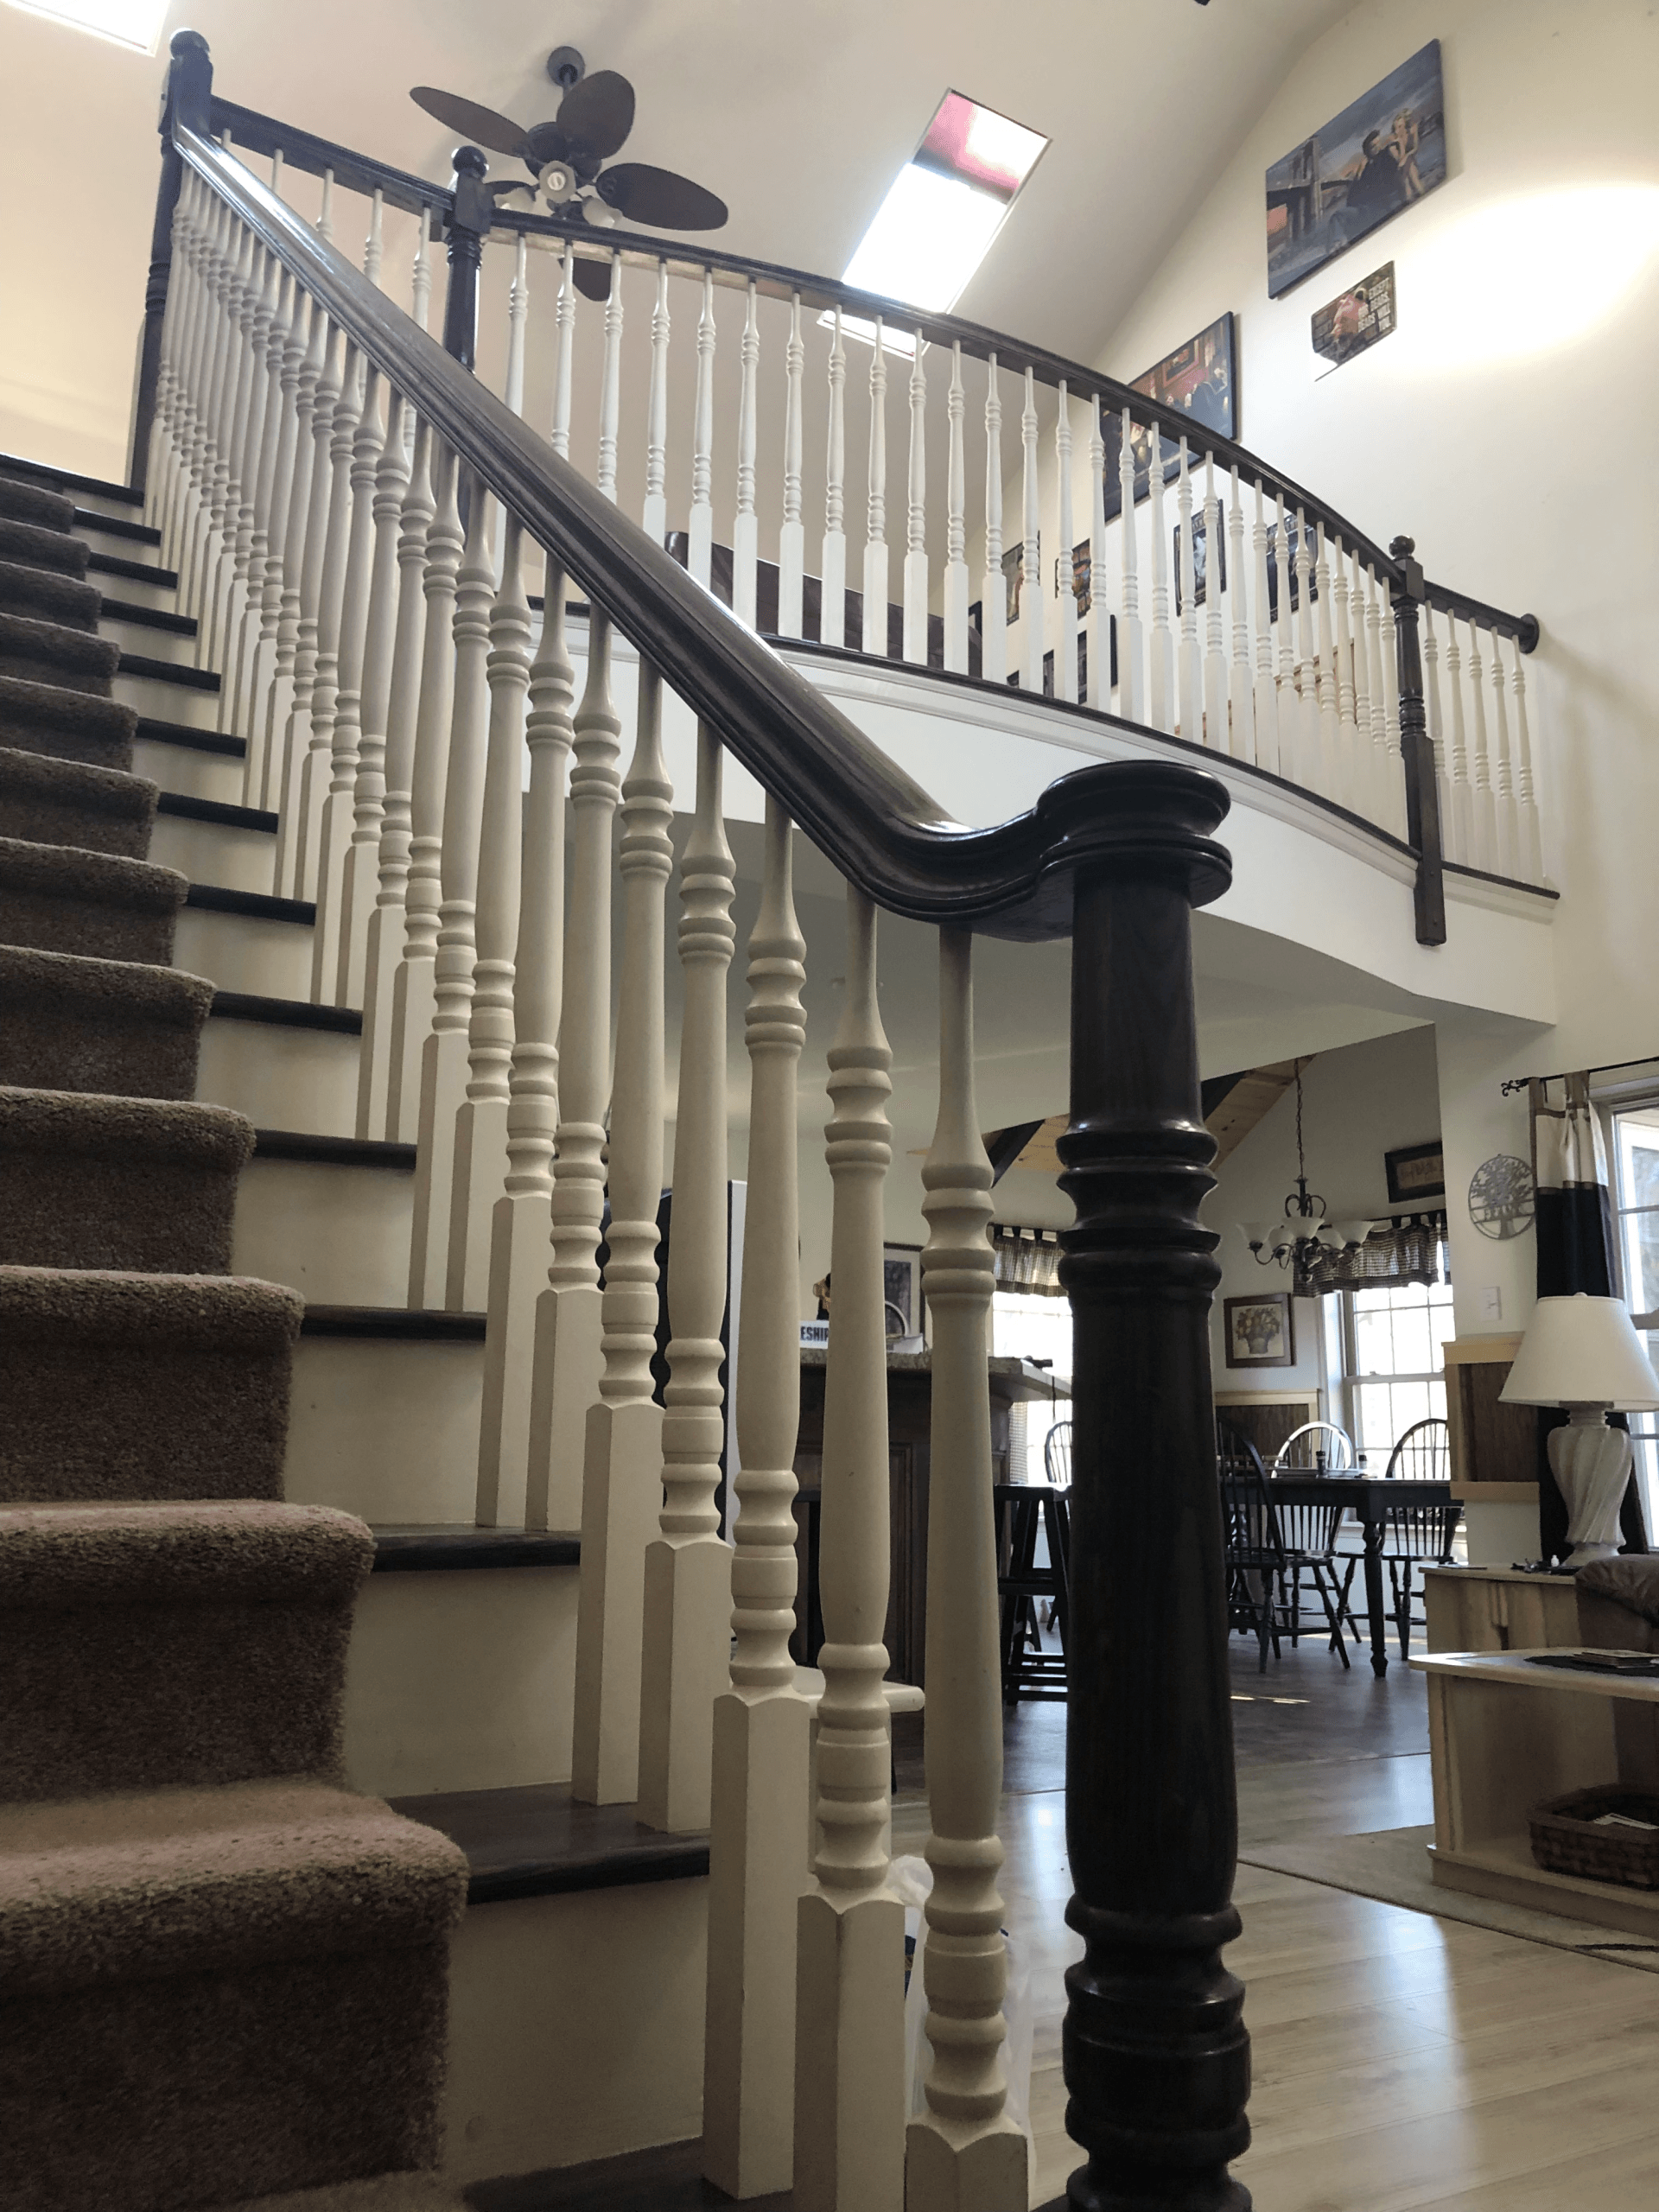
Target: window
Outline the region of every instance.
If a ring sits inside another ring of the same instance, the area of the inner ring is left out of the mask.
[[[168,0],[10,0],[10,4],[98,35],[148,55],[155,54],[168,11]]]
[[[1382,1473],[1394,1446],[1408,1428],[1421,1420],[1446,1417],[1443,1344],[1455,1334],[1451,1284],[1386,1284],[1335,1292],[1323,1300],[1328,1382],[1335,1418],[1347,1429],[1371,1472]]]
[[[915,154],[898,175],[843,273],[848,284],[930,311],[942,312],[952,307],[982,259],[1019,192],[1049,142],[1046,137],[951,91],[938,107]],[[874,328],[847,318],[842,328],[874,341]],[[892,350],[912,351],[910,334],[893,333]]]
[[[998,1287],[992,1302],[992,1352],[997,1355],[1051,1361],[1050,1374],[1069,1384],[1073,1360],[1072,1319],[1069,1300],[1040,1293]],[[1051,1426],[1072,1420],[1071,1402],[1061,1395],[1051,1402],[1038,1401],[1027,1407],[1027,1478],[1039,1481],[1044,1478],[1043,1446]]]
[[[1615,1238],[1622,1293],[1635,1314],[1644,1317],[1659,1310],[1659,1103],[1617,1109],[1611,1114]],[[1627,1416],[1636,1450],[1636,1465],[1649,1530],[1659,1522],[1659,1414],[1637,1412]],[[1659,1328],[1647,1332],[1643,1341],[1649,1359],[1659,1364]]]

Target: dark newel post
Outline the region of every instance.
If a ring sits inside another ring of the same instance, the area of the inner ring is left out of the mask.
[[[172,55],[160,125],[162,159],[144,304],[144,319],[136,392],[128,475],[130,487],[141,492],[146,488],[151,438],[157,399],[164,321],[170,277],[174,215],[182,177],[182,161],[172,141],[175,118],[206,135],[211,121],[212,66],[207,42],[200,34],[182,29],[169,41]]]
[[[1419,630],[1419,609],[1426,596],[1423,569],[1414,559],[1414,540],[1402,535],[1391,542],[1389,552],[1399,570],[1389,593],[1395,621],[1401,736],[1408,809],[1408,839],[1419,855],[1414,895],[1416,941],[1434,946],[1446,942],[1439,782],[1433,743],[1427,734]]]
[[[1058,1146],[1077,1217],[1060,1268],[1075,1318],[1066,1832],[1075,1889],[1066,1918],[1087,1942],[1085,1958],[1068,1973],[1064,2049],[1068,2132],[1089,2154],[1067,2186],[1072,2212],[1248,2212],[1250,2196],[1227,2168],[1248,2146],[1249,2045],[1241,1982],[1223,1966],[1220,1948],[1241,1932],[1232,1900],[1236,1826],[1225,1601],[1208,1334],[1217,1236],[1198,1222],[1216,1146],[1202,1122],[1192,964],[1191,908],[1218,896],[1230,879],[1227,855],[1211,840],[1229,802],[1215,779],[1172,763],[1088,770],[1057,789],[1107,778],[1117,808],[1109,830],[1075,840],[1071,1123]]]
[[[476,147],[462,146],[454,156],[454,202],[448,229],[448,277],[442,339],[443,348],[470,371],[475,365],[478,283],[483,242],[494,219],[494,198],[481,183],[488,167],[486,156]]]

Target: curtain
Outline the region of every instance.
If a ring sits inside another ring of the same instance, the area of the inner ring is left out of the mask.
[[[1612,1218],[1607,1160],[1599,1120],[1591,1103],[1588,1074],[1578,1073],[1559,1079],[1564,1094],[1560,1103],[1550,1102],[1550,1079],[1534,1079],[1529,1086],[1535,1199],[1537,1294],[1616,1296]],[[1541,1548],[1546,1559],[1566,1556],[1567,1513],[1547,1459],[1548,1436],[1567,1420],[1564,1409],[1540,1408],[1538,1455]],[[1633,1480],[1627,1488],[1620,1515],[1624,1549],[1644,1552],[1649,1548],[1639,1491]],[[1610,1425],[1628,1428],[1624,1415],[1610,1414]]]
[[[1062,1252],[1057,1231],[1012,1225],[993,1224],[992,1234],[995,1288],[1064,1297],[1058,1274]]]
[[[1446,1217],[1443,1211],[1403,1217],[1377,1226],[1363,1244],[1351,1251],[1331,1253],[1320,1258],[1313,1272],[1317,1294],[1370,1287],[1380,1283],[1429,1285],[1449,1280],[1446,1239]]]

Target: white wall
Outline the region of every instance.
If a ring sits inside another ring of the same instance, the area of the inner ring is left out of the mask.
[[[1647,370],[1659,349],[1659,16],[1643,0],[1363,0],[1293,69],[1155,280],[1103,351],[1101,366],[1130,377],[1229,308],[1238,315],[1243,441],[1381,541],[1408,531],[1431,575],[1503,607],[1539,614],[1543,640],[1530,668],[1538,695],[1547,861],[1564,895],[1555,931],[1560,1020],[1553,1037],[1516,1029],[1508,1073],[1617,1059],[1651,1048],[1659,1008],[1654,961],[1659,879],[1650,861],[1659,797],[1659,665],[1650,646],[1659,431]],[[1433,36],[1442,41],[1450,161],[1447,183],[1276,302],[1267,298],[1263,170]],[[1313,311],[1389,258],[1396,263],[1400,330],[1366,355],[1315,383],[1307,329]]]
[[[1310,1188],[1325,1198],[1331,1217],[1388,1217],[1385,1152],[1433,1140],[1440,1132],[1434,1030],[1421,1026],[1318,1056],[1304,1071],[1304,1139]],[[1294,1187],[1296,1170],[1294,1090],[1274,1104],[1223,1165],[1203,1211],[1204,1221],[1221,1236],[1217,1255],[1224,1269],[1212,1313],[1213,1385],[1220,1392],[1313,1391],[1322,1385],[1318,1300],[1294,1301],[1294,1367],[1236,1370],[1225,1364],[1224,1300],[1289,1287],[1287,1270],[1257,1262],[1239,1230],[1240,1222],[1275,1219]]]

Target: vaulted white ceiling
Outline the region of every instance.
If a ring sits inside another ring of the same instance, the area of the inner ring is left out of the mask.
[[[531,122],[552,114],[556,98],[543,71],[549,48],[565,41],[634,80],[639,110],[626,156],[682,171],[722,195],[733,211],[721,245],[818,273],[837,274],[945,88],[955,87],[1049,135],[1052,143],[960,306],[972,318],[1084,359],[1097,353],[1297,54],[1345,10],[1338,0],[562,0],[553,8],[507,0],[179,0],[168,31],[188,22],[211,41],[218,89],[228,98],[434,178],[446,178],[452,140],[408,101],[410,85],[435,83]],[[10,338],[0,379],[54,395],[68,449],[70,423],[124,412],[156,171],[155,114],[165,54],[150,60],[8,7],[0,7],[0,186],[10,216],[0,252]]]

